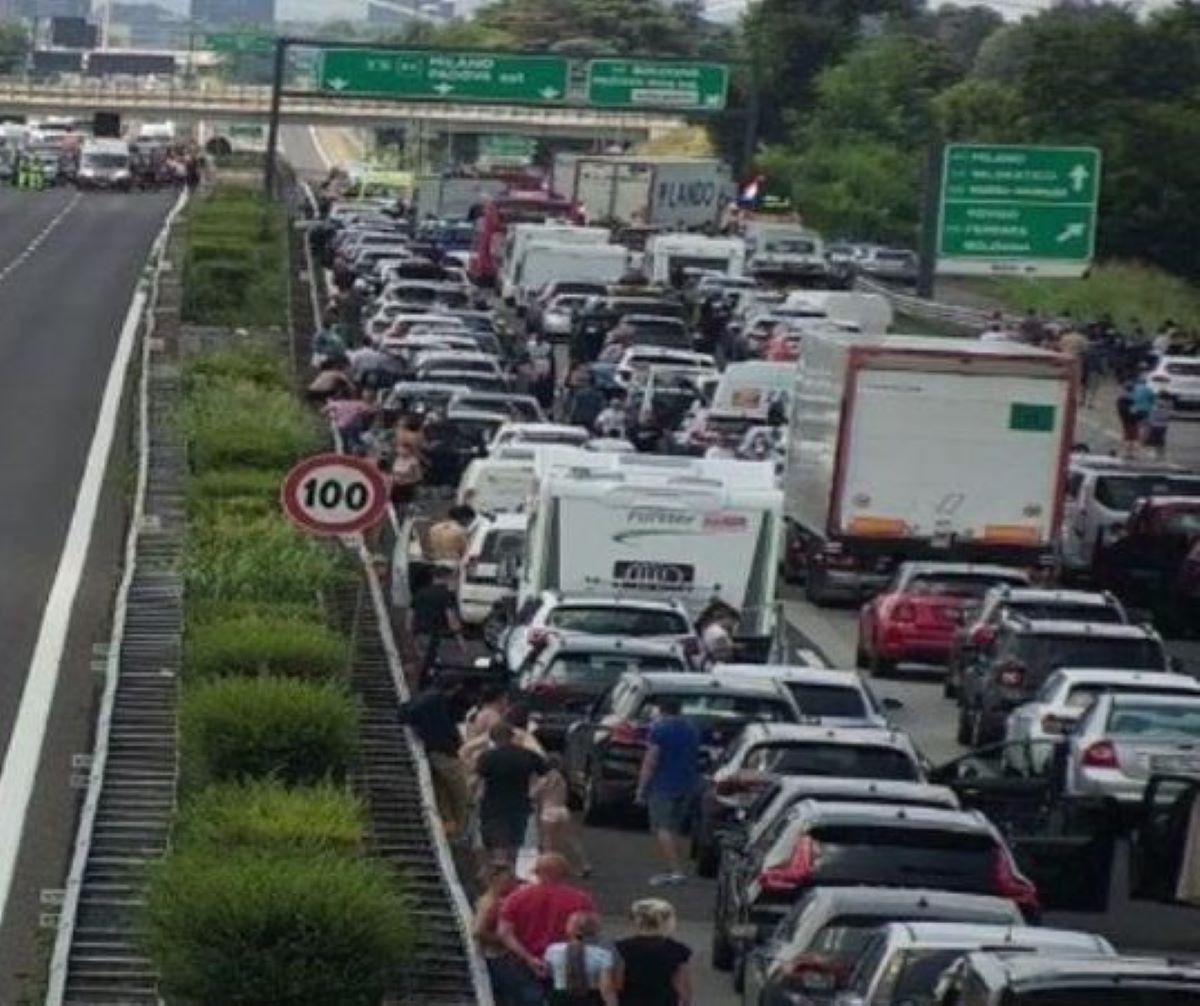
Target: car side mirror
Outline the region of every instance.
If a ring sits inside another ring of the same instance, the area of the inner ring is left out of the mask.
[[[881,700],[881,704],[884,710],[891,712],[902,710],[905,708],[905,704],[902,700],[892,697],[885,697]]]

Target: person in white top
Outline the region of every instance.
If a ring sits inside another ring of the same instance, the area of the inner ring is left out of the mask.
[[[614,980],[615,958],[613,951],[598,944],[600,926],[598,916],[588,912],[576,912],[568,918],[566,925],[567,940],[551,944],[544,952],[543,959],[547,967],[553,990],[550,1002],[553,1006],[617,1006],[617,994]]]

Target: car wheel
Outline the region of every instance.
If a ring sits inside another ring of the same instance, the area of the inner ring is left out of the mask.
[[[583,819],[584,823],[591,826],[603,824],[608,818],[610,811],[608,805],[601,800],[600,793],[600,785],[597,776],[598,770],[593,763],[589,763],[585,776],[584,787],[581,803]]]
[[[966,746],[970,744],[971,736],[971,725],[966,707],[960,706],[958,714],[956,737],[957,742],[961,745]]]
[[[809,602],[818,607],[824,607],[832,603],[832,599],[827,588],[827,574],[823,571],[810,565],[805,580],[805,597]]]
[[[715,970],[727,972],[733,968],[735,961],[735,953],[734,946],[725,935],[721,926],[714,926],[711,942],[711,965]]]

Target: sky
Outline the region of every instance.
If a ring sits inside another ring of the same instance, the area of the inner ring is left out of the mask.
[[[968,6],[976,2],[994,9],[1007,19],[1017,20],[1021,17],[1053,6],[1055,0],[952,0],[960,6]],[[725,20],[734,20],[744,9],[750,0],[706,0],[709,13],[714,19]],[[1130,5],[1142,10],[1149,10],[1170,5],[1175,0],[1135,0]],[[927,0],[930,7],[940,6],[939,0]]]

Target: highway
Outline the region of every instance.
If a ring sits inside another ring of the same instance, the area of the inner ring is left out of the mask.
[[[94,698],[101,681],[91,672],[92,645],[108,638],[107,621],[124,534],[129,477],[126,429],[100,421],[103,403],[122,390],[111,374],[132,298],[152,243],[175,194],[77,195],[72,188],[36,193],[0,188],[0,478],[0,636],[5,654],[0,680],[0,896],[12,881],[0,931],[0,1003],[18,1001],[20,975],[33,965],[40,890],[60,886],[74,833],[77,791],[70,788],[72,754],[90,751]],[[15,843],[24,801],[29,800],[22,844]]]

